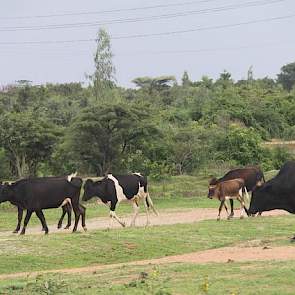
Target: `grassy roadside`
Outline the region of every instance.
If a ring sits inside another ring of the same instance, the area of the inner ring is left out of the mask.
[[[135,228],[115,229],[111,231],[94,231],[89,233],[41,236],[34,235],[21,237],[17,236],[0,237],[0,253],[1,259],[0,274],[28,271],[33,271],[63,268],[70,268],[86,266],[97,264],[108,264],[155,258],[232,245],[249,240],[254,240],[258,238],[262,241],[277,238],[287,240],[293,233],[294,218],[290,215],[280,217],[271,217],[251,218],[243,220],[238,219],[230,221],[224,220],[220,222],[213,220],[200,222],[193,224],[182,224],[166,226],[158,226],[147,228]]]
[[[194,265],[188,264],[172,264],[156,266],[151,265],[143,266],[130,266],[114,269],[88,273],[71,275],[67,274],[48,274],[34,278],[29,278],[16,279],[5,281],[0,281],[0,293],[7,294],[98,294],[108,295],[121,294],[131,295],[156,294],[160,295],[181,294],[210,294],[214,295],[235,294],[242,294],[247,295],[258,294],[294,294],[294,289],[295,285],[294,281],[295,261],[285,262],[267,261],[265,262],[255,262],[219,264]]]

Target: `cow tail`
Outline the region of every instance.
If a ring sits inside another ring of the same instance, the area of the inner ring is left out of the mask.
[[[150,208],[150,206],[155,214],[156,215],[158,216],[159,214],[155,208],[152,200],[148,192],[147,191],[147,195],[145,200],[148,208]]]
[[[247,202],[251,201],[250,200],[250,197],[247,190],[246,186],[244,186],[243,190],[244,188],[244,192],[246,196]]]
[[[266,182],[265,179],[263,172],[262,173],[262,177],[264,184]]]

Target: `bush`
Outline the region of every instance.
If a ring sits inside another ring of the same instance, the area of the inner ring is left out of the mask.
[[[229,130],[224,138],[221,138],[217,143],[218,157],[222,160],[228,161],[233,160],[239,165],[259,164],[262,159],[263,149],[261,146],[261,139],[258,133],[252,128],[244,128],[233,124],[229,128]]]

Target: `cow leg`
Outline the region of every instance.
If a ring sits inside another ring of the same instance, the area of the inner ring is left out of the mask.
[[[16,227],[14,231],[12,232],[14,233],[18,233],[20,229],[21,225],[21,223],[23,215],[23,209],[20,208],[20,207],[16,207],[18,208],[18,222]]]
[[[72,200],[72,205],[75,216],[75,221],[73,231],[72,231],[73,233],[77,231],[77,228],[79,220],[81,214],[79,202],[79,197],[77,194],[75,201]]]
[[[121,221],[121,219],[116,215],[115,211],[112,211],[111,209],[110,214],[111,218],[114,218],[117,222],[118,220],[119,225],[120,223],[122,227],[125,227],[126,226],[125,222]]]
[[[66,204],[65,207],[64,207],[67,214],[68,219],[67,224],[64,229],[69,229],[71,225],[72,208],[73,207],[69,204]]]
[[[48,234],[48,226],[47,226],[45,218],[43,213],[41,209],[40,211],[35,211],[36,214],[40,221],[45,232],[45,234]]]
[[[225,200],[221,200],[223,201],[220,201],[220,204],[218,214],[217,221],[221,220],[220,219],[220,215],[222,210],[222,208],[225,202]]]
[[[131,222],[130,226],[133,227],[131,226],[135,226],[135,221],[138,215],[139,211],[139,206],[137,200],[133,200],[135,201],[132,201],[133,211],[134,209],[134,215]]]
[[[244,214],[245,204],[243,199],[239,196],[237,198],[240,203],[240,219],[243,219],[244,218]]]
[[[24,224],[22,230],[20,234],[23,235],[25,234],[26,228],[29,221],[33,212],[32,210],[27,210],[26,215],[24,220]]]
[[[233,199],[230,199],[230,202],[231,212],[229,216],[229,218],[235,217],[234,216],[234,212]]]
[[[146,221],[146,225],[147,227],[150,223],[149,216],[149,209],[147,201],[147,197],[142,201],[144,201],[144,205],[146,213],[147,220]]]
[[[86,216],[85,211],[86,213],[86,208],[80,204],[79,205],[79,206],[81,214],[82,222],[82,226],[85,232],[86,231],[87,231],[86,223],[85,222]]]
[[[112,221],[113,223],[112,219],[114,219],[118,221],[118,223],[120,223],[122,227],[123,227],[127,226],[125,224],[125,222],[121,221],[119,217],[116,215],[115,210],[117,202],[118,201],[113,202],[115,201],[111,201],[110,211],[111,225],[112,227]]]
[[[63,207],[62,205],[62,214],[60,218],[58,223],[57,227],[59,230],[62,226],[63,219],[65,215],[67,212],[66,208],[64,208],[68,205],[64,205]]]

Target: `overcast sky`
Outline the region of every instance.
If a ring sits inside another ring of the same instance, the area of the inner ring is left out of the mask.
[[[117,71],[116,77],[119,85],[133,88],[131,80],[141,76],[175,75],[178,80],[186,69],[192,80],[198,80],[204,75],[216,78],[226,68],[236,80],[246,77],[248,68],[253,65],[255,78],[269,76],[275,78],[282,65],[295,61],[295,0],[287,0],[162,0],[138,1],[134,0],[115,1],[93,0],[52,0],[48,1],[32,0],[8,0],[0,3],[0,86],[22,79],[32,80],[34,84],[51,82],[55,83],[85,81],[85,73],[93,72],[93,55],[95,48],[95,42],[56,43],[50,44],[39,42],[94,39],[100,26],[92,23],[113,22],[102,26],[112,35],[112,48],[115,55],[114,60]],[[184,33],[164,34],[160,36],[130,38],[132,35],[143,35],[176,31],[191,31]],[[66,28],[47,29],[52,25],[72,24]],[[92,26],[83,26],[79,23],[90,23]],[[136,22],[125,22],[136,17]],[[36,44],[23,44],[26,42],[37,42]],[[119,19],[122,23],[113,23]],[[240,24],[252,21],[252,24]],[[117,39],[124,36],[129,38]],[[195,30],[198,26],[202,30]],[[146,6],[158,6],[153,8]],[[270,20],[279,17],[284,18]],[[17,44],[6,44],[10,42]]]

